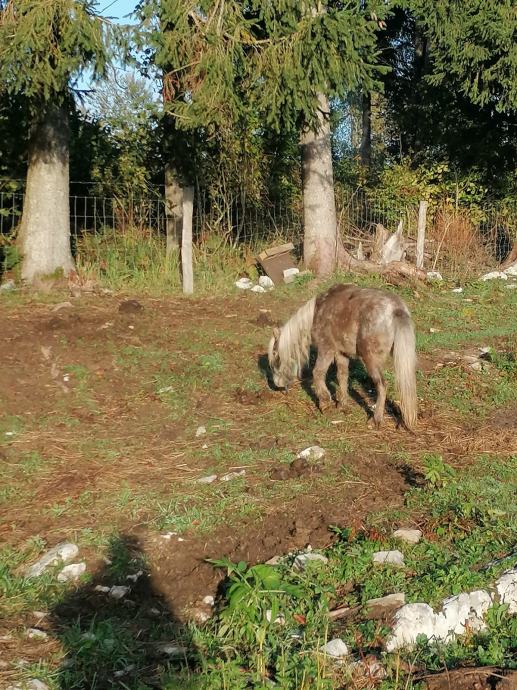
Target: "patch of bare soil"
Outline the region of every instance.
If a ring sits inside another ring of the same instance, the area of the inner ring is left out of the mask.
[[[232,331],[232,339],[222,335],[213,346],[237,353],[243,351],[238,339],[247,337],[251,320],[263,330],[264,340],[252,357],[253,368],[263,356],[267,342],[266,330],[274,322],[247,295],[230,299],[121,301],[110,297],[84,297],[57,311],[44,304],[1,311],[0,356],[0,399],[3,415],[19,418],[30,427],[38,419],[35,430],[14,437],[0,452],[0,463],[17,463],[24,453],[35,451],[50,462],[25,502],[0,507],[0,539],[15,546],[37,534],[53,545],[69,532],[108,523],[120,533],[138,537],[149,561],[153,586],[178,611],[194,604],[201,597],[214,592],[222,576],[205,560],[224,556],[253,563],[306,546],[324,547],[333,539],[328,525],[360,527],[367,513],[402,503],[405,490],[419,481],[415,468],[392,465],[388,459],[399,449],[415,457],[432,448],[440,451],[448,461],[461,462],[471,450],[507,448],[505,438],[514,435],[516,412],[510,408],[504,421],[494,414],[491,433],[483,436],[445,416],[431,402],[423,403],[418,436],[398,431],[389,419],[380,433],[342,423],[353,441],[354,453],[313,467],[296,461],[279,467],[266,462],[246,471],[246,491],[261,503],[261,518],[221,527],[207,535],[192,532],[167,539],[136,526],[146,522],[139,514],[130,525],[113,506],[78,511],[71,521],[56,512],[67,498],[74,501],[89,493],[95,496],[113,495],[123,487],[159,494],[166,482],[181,487],[182,480],[199,478],[212,461],[202,456],[191,460],[192,437],[184,434],[194,412],[204,419],[232,419],[232,442],[246,449],[282,448],[283,442],[271,434],[250,438],[247,428],[250,416],[267,415],[275,404],[284,404],[294,416],[318,414],[311,400],[296,403],[265,388],[256,392],[241,388],[221,390],[215,383],[210,390],[193,389],[188,409],[179,408],[175,419],[164,419],[164,408],[152,385],[136,384],[124,367],[133,355],[130,365],[138,371],[140,358],[153,349],[162,351],[156,368],[182,373],[194,356],[182,342],[187,327],[216,333]],[[274,501],[263,501],[264,483],[279,483],[304,482],[303,490]],[[265,294],[260,306],[277,311],[271,297]],[[353,479],[340,479],[341,463],[350,468]],[[236,368],[233,381],[242,387],[243,373]],[[82,390],[80,376],[88,377],[89,386]],[[79,367],[67,377],[69,365]],[[111,453],[103,457],[103,443]],[[78,449],[79,442],[92,445]]]
[[[478,668],[470,668],[458,669],[437,674],[426,678],[425,683],[426,690],[517,690],[517,672],[504,672],[499,669],[490,667],[488,668],[480,667]]]

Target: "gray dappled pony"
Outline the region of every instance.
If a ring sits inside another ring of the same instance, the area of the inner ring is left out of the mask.
[[[384,290],[337,284],[324,293],[308,301],[279,329],[275,328],[268,349],[268,356],[275,386],[286,389],[301,373],[309,358],[311,343],[317,348],[317,358],[313,372],[314,385],[320,408],[324,409],[333,400],[325,382],[327,372],[332,362],[336,361],[339,390],[338,402],[342,407],[347,400],[349,360],[353,358],[361,358],[377,390],[377,398],[373,419],[377,427],[383,420],[386,396],[386,387],[382,370],[388,355],[393,354],[395,376],[400,399],[400,407],[404,423],[410,429],[415,426],[417,418],[416,369],[415,334],[409,310],[401,298]]]

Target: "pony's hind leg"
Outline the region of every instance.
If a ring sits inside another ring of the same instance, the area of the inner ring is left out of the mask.
[[[349,358],[339,352],[335,357],[337,369],[337,377],[339,389],[338,392],[337,397],[338,407],[343,408],[349,400],[348,391],[349,361]]]
[[[334,358],[334,352],[324,351],[319,349],[317,359],[313,371],[313,380],[315,392],[318,400],[318,404],[321,411],[329,407],[332,403],[332,397],[326,385],[326,376],[329,368]]]
[[[377,396],[373,418],[374,425],[378,428],[382,423],[384,415],[386,396],[386,386],[382,370],[382,364],[385,358],[370,355],[362,358],[371,379],[375,386],[377,392]]]

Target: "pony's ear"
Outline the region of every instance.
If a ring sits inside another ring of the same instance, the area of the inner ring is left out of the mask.
[[[273,335],[275,342],[279,342],[278,341],[280,337],[280,330],[278,327],[274,327],[273,330]]]

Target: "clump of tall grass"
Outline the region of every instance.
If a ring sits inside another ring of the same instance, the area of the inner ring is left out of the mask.
[[[132,227],[121,232],[110,228],[94,233],[86,233],[76,240],[76,261],[79,272],[99,284],[115,291],[131,291],[156,294],[169,294],[181,291],[181,265],[179,252],[175,249],[167,255],[165,236],[145,228]],[[253,278],[256,271],[254,257],[269,243],[286,241],[279,237],[243,243],[231,243],[227,237],[211,233],[203,233],[193,247],[195,295],[210,292],[224,292],[234,289],[234,281],[245,272]]]

